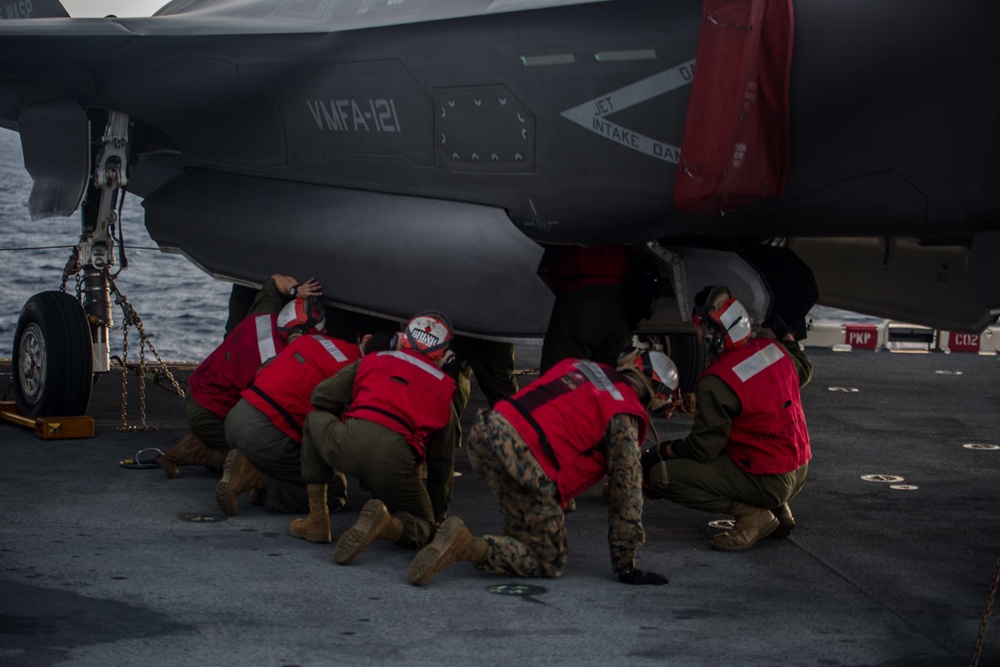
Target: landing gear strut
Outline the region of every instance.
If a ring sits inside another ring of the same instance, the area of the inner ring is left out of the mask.
[[[89,404],[94,373],[110,371],[109,331],[112,324],[108,271],[113,262],[114,239],[111,233],[118,216],[115,206],[127,183],[126,170],[129,117],[125,114],[109,112],[83,206],[81,239],[70,262],[75,270],[83,270],[83,278],[78,287],[78,299],[64,292],[42,292],[31,297],[22,310],[15,333],[13,353],[14,396],[20,413],[26,417],[84,415]],[[70,274],[68,266],[64,283]]]

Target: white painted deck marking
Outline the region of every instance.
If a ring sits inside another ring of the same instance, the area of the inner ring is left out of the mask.
[[[896,475],[872,474],[860,476],[862,480],[870,482],[885,483],[897,483],[905,481],[903,477]]]

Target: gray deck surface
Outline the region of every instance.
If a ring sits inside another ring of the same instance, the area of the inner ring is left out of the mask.
[[[186,468],[178,480],[168,480],[160,469],[127,470],[117,464],[147,446],[166,450],[185,432],[180,399],[152,386],[147,388],[147,421],[156,431],[120,432],[120,375],[101,377],[91,407],[99,432],[93,440],[43,441],[16,424],[0,424],[0,665],[40,667],[51,665],[253,665],[257,667],[332,665],[969,665],[1000,546],[1000,451],[965,448],[963,444],[1000,445],[1000,357],[811,350],[816,379],[802,392],[815,455],[805,490],[792,505],[799,525],[792,538],[767,540],[743,555],[715,552],[708,545],[717,517],[652,500],[645,505],[646,541],[637,564],[671,577],[667,587],[632,587],[618,583],[611,572],[606,542],[606,511],[596,487],[578,500],[579,511],[569,515],[570,559],[564,577],[548,580],[496,578],[461,562],[441,572],[426,588],[411,587],[404,577],[413,553],[378,541],[351,566],[335,566],[330,545],[313,545],[286,534],[292,517],[251,506],[243,495],[238,516],[212,522],[186,522],[184,514],[220,515],[213,498],[216,477],[202,469]],[[459,454],[452,513],[462,517],[476,533],[500,531],[500,517],[491,493],[473,473],[464,449]],[[352,524],[367,497],[353,481],[348,508],[333,516],[334,536]],[[980,665],[1000,665],[1000,627],[990,625]],[[487,587],[508,582],[544,587],[533,598],[494,594]],[[661,437],[685,434],[690,419],[656,423]],[[869,474],[901,476],[905,490],[861,479]],[[484,399],[477,390],[463,420],[467,426]],[[520,366],[537,364],[537,350],[519,349]],[[134,395],[128,420],[140,420]]]

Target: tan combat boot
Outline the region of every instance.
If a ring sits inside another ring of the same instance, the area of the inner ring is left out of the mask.
[[[215,490],[215,496],[221,510],[228,516],[236,515],[238,508],[238,497],[242,492],[250,490],[261,490],[266,488],[266,476],[238,450],[231,450],[225,458],[223,475]]]
[[[796,523],[791,511],[789,505],[785,503],[773,511],[779,522],[779,526],[773,533],[773,537],[786,537],[790,535],[796,526]]]
[[[209,448],[200,438],[192,433],[188,433],[175,446],[157,458],[169,478],[173,479],[179,477],[179,465],[201,465],[218,473],[222,472],[224,461],[226,454]]]
[[[411,584],[422,586],[429,582],[432,577],[443,568],[457,561],[482,562],[487,557],[488,545],[484,539],[473,536],[459,517],[449,517],[439,527],[432,542],[420,550],[412,562],[407,575]]]
[[[738,502],[734,502],[726,512],[735,516],[736,521],[732,530],[718,534],[711,540],[711,546],[716,549],[731,552],[742,552],[750,549],[760,540],[772,534],[780,525],[778,520],[772,512],[768,510]]]
[[[376,499],[371,499],[363,506],[359,518],[355,524],[341,535],[336,544],[334,552],[334,561],[342,566],[352,563],[375,539],[383,539],[394,542],[400,539],[403,533],[403,525],[399,520],[392,517],[384,503]]]
[[[332,542],[331,533],[331,527],[327,502],[327,484],[308,484],[307,489],[309,508],[309,512],[306,517],[293,520],[290,526],[290,534],[295,537],[301,538],[314,543],[328,543]]]

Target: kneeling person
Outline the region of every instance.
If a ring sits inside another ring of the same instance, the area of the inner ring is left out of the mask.
[[[413,318],[398,337],[397,349],[369,355],[318,386],[311,399],[318,409],[306,417],[302,449],[302,475],[308,484],[309,516],[292,522],[290,534],[315,542],[331,542],[330,523],[324,500],[327,482],[339,473],[356,477],[376,496],[362,508],[358,522],[338,539],[333,556],[337,564],[348,565],[379,537],[403,546],[419,548],[430,542],[437,522],[443,520],[450,502],[455,447],[452,400],[456,381],[441,369],[451,337],[450,324],[438,313],[423,313]],[[419,469],[427,461],[426,485]]]
[[[269,508],[289,512],[304,511],[307,507],[305,483],[301,478],[300,446],[303,420],[312,407],[309,398],[316,385],[361,357],[364,351],[359,345],[316,333],[294,338],[285,349],[260,370],[251,386],[242,392],[242,397],[229,413],[225,421],[226,437],[233,449],[226,457],[223,476],[216,488],[215,495],[221,510],[230,517],[238,511],[238,495],[250,490],[252,500],[266,490],[266,503]],[[325,308],[311,297],[304,302],[296,300],[309,312],[321,331],[325,322]],[[346,486],[338,492],[337,509],[346,501]]]
[[[221,475],[225,458],[230,448],[225,436],[225,418],[239,400],[241,392],[251,385],[259,368],[285,348],[290,335],[319,332],[305,311],[289,292],[289,288],[297,284],[294,278],[277,274],[267,281],[249,315],[230,331],[222,343],[199,364],[189,379],[189,391],[185,399],[184,413],[191,430],[178,444],[157,459],[169,478],[178,478],[181,465],[203,465]],[[312,280],[307,283],[311,287],[319,284]],[[308,293],[304,291],[299,299],[305,299]],[[284,298],[292,299],[285,305]]]
[[[754,336],[748,311],[724,286],[713,286],[698,292],[693,320],[697,335],[709,348],[710,362],[696,383],[696,410],[692,431],[685,438],[663,442],[644,453],[642,461],[649,495],[707,512],[731,514],[736,519],[733,529],[714,536],[711,547],[726,552],[744,552],[769,535],[787,535],[796,525],[788,504],[802,489],[808,472],[811,448],[799,390],[812,378],[812,364],[789,331],[778,328],[779,341]]]
[[[640,449],[648,427],[647,411],[666,415],[678,404],[678,375],[674,364],[662,352],[633,350],[619,358],[618,371],[591,361],[568,359],[560,361],[531,385],[478,417],[467,442],[472,465],[497,495],[504,518],[504,536],[473,537],[460,518],[450,517],[441,526],[431,544],[419,552],[408,571],[409,582],[424,586],[440,569],[457,560],[469,561],[484,572],[525,576],[560,577],[568,559],[564,506],[575,497],[608,476],[609,520],[608,538],[613,570],[622,582],[634,584],[666,584],[667,578],[635,568],[635,551],[643,542]]]

